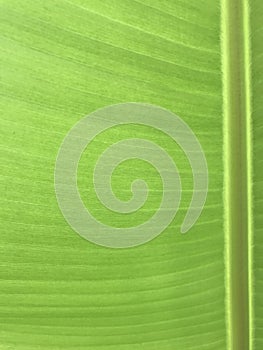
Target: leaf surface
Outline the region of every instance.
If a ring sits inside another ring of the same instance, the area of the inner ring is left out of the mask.
[[[247,249],[245,278],[249,295],[240,300],[246,302],[244,318],[239,323],[249,322],[250,327],[244,330],[244,340],[250,338],[250,347],[236,348],[231,338],[235,321],[230,307],[234,303],[234,314],[240,305],[232,299],[233,277],[228,275],[237,262],[229,250],[226,195],[226,152],[232,152],[225,147],[226,127],[226,100],[224,55],[228,55],[223,46],[222,28],[225,24],[220,1],[151,0],[71,1],[10,0],[1,2],[0,18],[1,42],[1,191],[4,195],[1,201],[1,210],[0,349],[31,350],[40,349],[161,350],[224,350],[261,350],[263,344],[262,291],[262,175],[262,105],[262,28],[263,6],[261,0],[250,0],[249,7],[249,45],[249,85],[245,84],[252,120],[250,166],[245,160],[245,168],[249,176],[244,188],[249,190],[253,214],[248,212],[249,229],[244,228],[249,238],[243,249]],[[144,207],[133,215],[120,215],[104,208],[92,191],[92,178],[89,174],[99,155],[110,144],[130,135],[148,139],[160,144],[176,163],[181,175],[183,191],[180,209],[172,222],[161,235],[146,244],[130,249],[111,249],[95,245],[77,235],[64,219],[58,207],[54,190],[54,169],[58,150],[67,132],[84,116],[104,106],[125,102],[148,103],[166,108],[182,118],[194,132],[205,152],[209,173],[209,191],[202,215],[192,229],[185,235],[180,234],[180,228],[190,202],[193,185],[191,168],[182,150],[164,134],[156,130],[132,125],[98,136],[82,156],[78,171],[78,184],[83,202],[99,219],[113,226],[127,227],[134,226],[148,219],[159,205],[162,186],[156,170],[143,162],[128,162],[117,168],[112,181],[113,190],[122,201],[130,198],[129,184],[133,181],[133,169],[149,182],[150,195]],[[239,327],[234,337],[241,336]],[[238,84],[237,91],[245,91]],[[238,236],[233,237],[238,246]],[[237,136],[237,130],[230,130]]]

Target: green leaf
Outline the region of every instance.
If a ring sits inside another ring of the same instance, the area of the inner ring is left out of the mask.
[[[263,320],[262,297],[263,290],[262,185],[262,107],[263,79],[262,74],[263,4],[261,0],[201,0],[197,1],[177,0],[46,0],[0,1],[1,89],[1,194],[0,349],[29,350],[44,349],[157,350],[261,350],[263,346]],[[93,187],[93,169],[102,152],[121,139],[133,138],[146,139],[160,145],[176,164],[181,178],[182,196],[179,210],[169,226],[156,238],[142,245],[124,249],[102,247],[80,237],[63,217],[57,202],[54,186],[54,172],[58,151],[69,130],[85,116],[103,107],[128,102],[144,103],[162,107],[180,117],[194,133],[202,146],[207,161],[209,180],[207,200],[198,221],[185,235],[180,230],[190,204],[195,183],[188,157],[174,141],[160,130],[138,123],[114,127],[96,137],[82,155],[78,169],[78,186],[81,198],[86,207],[98,220],[114,228],[134,227],[152,218],[162,200],[162,180],[156,169],[144,160],[127,160],[113,171],[112,188],[118,200],[127,201],[132,197],[130,186],[135,178],[145,179],[149,187],[149,195],[146,202],[137,212],[121,214],[113,211],[100,204]]]

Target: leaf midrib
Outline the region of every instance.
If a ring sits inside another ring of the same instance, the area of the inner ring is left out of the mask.
[[[229,348],[231,350],[252,350],[252,300],[251,296],[252,280],[252,230],[251,191],[252,166],[251,157],[251,125],[250,64],[249,15],[249,0],[222,0],[222,55],[224,111],[224,130],[225,140],[224,144],[225,188],[224,196],[225,204],[226,266],[227,273],[226,278],[227,299],[226,306]]]

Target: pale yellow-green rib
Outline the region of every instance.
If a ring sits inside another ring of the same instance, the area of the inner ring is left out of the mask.
[[[251,153],[251,125],[250,64],[249,23],[249,7],[248,0],[222,0],[222,56],[224,103],[224,128],[225,138],[224,147],[225,161],[225,223],[226,245],[226,265],[227,273],[226,277],[227,293],[228,343],[230,350],[252,350],[252,264],[252,238],[251,181],[252,168]]]
[[[253,175],[252,177],[253,171],[252,128],[252,108],[251,104],[252,98],[251,69],[251,65],[250,22],[250,8],[248,0],[243,0],[244,22],[244,59],[245,77],[246,99],[246,119],[247,161],[247,201],[248,223],[248,293],[249,301],[248,299],[249,315],[249,349],[253,350],[254,328],[254,316],[253,293],[253,197],[252,193]]]

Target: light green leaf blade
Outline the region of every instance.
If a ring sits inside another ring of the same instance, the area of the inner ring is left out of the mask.
[[[1,39],[1,162],[2,166],[1,189],[4,195],[1,201],[1,247],[0,290],[1,294],[0,317],[0,349],[30,350],[41,349],[144,349],[223,350],[231,347],[231,319],[228,306],[231,301],[227,272],[229,264],[225,237],[224,138],[224,99],[222,57],[222,17],[220,1],[203,0],[190,2],[181,0],[106,1],[74,0],[69,1],[11,0],[1,3],[0,17]],[[127,200],[131,194],[127,190],[132,180],[131,167],[148,180],[152,195],[142,211],[133,216],[114,215],[101,206],[91,192],[92,178],[88,170],[108,144],[132,134],[158,142],[175,161],[181,174],[183,190],[180,209],[170,226],[160,235],[149,243],[130,249],[111,249],[95,245],[81,238],[64,220],[57,203],[54,188],[54,169],[58,150],[66,134],[82,117],[104,106],[126,102],[149,103],[166,108],[182,118],[195,133],[205,152],[209,173],[209,188],[207,200],[201,216],[193,228],[185,235],[180,234],[180,228],[190,202],[193,185],[191,169],[184,154],[175,143],[156,130],[130,126],[98,137],[84,153],[78,171],[78,184],[83,201],[101,221],[123,227],[139,224],[149,217],[160,200],[161,183],[155,171],[142,162],[128,162],[116,170],[113,179],[113,190],[120,199]],[[261,295],[261,194],[261,166],[259,162],[261,149],[260,124],[261,59],[260,31],[262,14],[260,1],[252,0],[251,5],[251,38],[253,131],[255,160],[253,164],[255,197],[254,206],[255,248],[252,274],[255,287],[255,303],[260,305]],[[261,310],[255,308],[255,318],[250,320],[253,330],[253,349],[260,350],[262,345]]]

